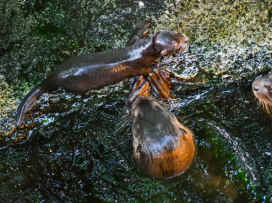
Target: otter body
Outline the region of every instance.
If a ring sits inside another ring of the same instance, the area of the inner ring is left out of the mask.
[[[39,96],[45,92],[58,87],[62,87],[75,93],[82,93],[88,90],[101,87],[118,82],[128,77],[140,75],[147,76],[151,71],[150,65],[157,60],[159,56],[169,54],[184,49],[188,43],[188,39],[186,36],[174,31],[163,31],[159,32],[151,39],[139,39],[148,32],[148,25],[143,25],[143,23],[133,25],[134,33],[128,42],[126,48],[121,48],[106,52],[89,54],[75,57],[64,62],[46,79],[35,87],[24,97],[19,106],[17,111],[16,122],[17,126],[20,126],[31,103]]]
[[[272,113],[269,109],[271,109],[272,107],[272,71],[270,71],[267,75],[267,76],[262,77],[255,80],[254,81],[252,85],[252,89],[254,94],[256,97],[264,106],[268,112],[268,113]]]
[[[132,108],[133,122],[132,128],[133,138],[133,153],[137,166],[144,172],[152,177],[159,178],[170,178],[178,175],[185,171],[191,164],[195,156],[196,150],[195,142],[193,133],[187,128],[182,125],[173,114],[155,100],[141,95],[134,103]]]
[[[132,80],[131,90],[127,100],[127,109],[132,115],[133,153],[136,163],[139,169],[150,176],[156,178],[170,178],[178,175],[185,171],[191,164],[195,156],[196,150],[195,142],[193,133],[188,128],[184,127],[170,111],[153,98],[148,97],[150,93],[151,88],[156,91],[157,96],[165,99],[165,95],[169,95],[170,91],[170,73],[166,72],[162,69],[158,69],[149,74],[149,83],[141,76]],[[164,93],[159,93],[163,90]]]
[[[81,93],[87,90],[102,87],[109,84],[118,82],[128,77],[139,75],[143,75],[145,76],[151,71],[150,67],[152,64],[160,55],[153,49],[151,40],[143,40],[131,46],[110,51],[106,52],[89,54],[75,57],[65,62],[58,67],[52,74],[49,78],[58,86],[63,87],[73,92],[77,93]]]

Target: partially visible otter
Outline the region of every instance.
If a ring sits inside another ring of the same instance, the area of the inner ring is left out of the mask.
[[[23,120],[28,109],[31,104],[38,97],[45,92],[58,87],[62,87],[75,93],[82,93],[88,90],[101,87],[118,82],[128,77],[140,75],[147,76],[151,71],[150,65],[157,60],[159,56],[168,54],[179,51],[184,50],[188,42],[188,38],[184,35],[174,31],[160,31],[152,39],[141,39],[149,30],[149,24],[146,24],[145,21],[139,22],[133,25],[133,34],[125,48],[121,48],[106,52],[88,54],[74,57],[62,63],[50,76],[35,87],[27,94],[21,102],[18,108],[16,118],[16,125],[19,126],[23,123]]]
[[[252,89],[254,94],[259,100],[263,105],[267,111],[268,113],[272,113],[270,109],[271,107],[272,109],[272,71],[270,71],[267,75],[267,76],[262,77],[255,80],[254,81],[252,85]]]
[[[185,171],[191,164],[195,156],[196,150],[194,136],[191,130],[182,125],[172,113],[170,112],[157,101],[149,97],[150,87],[149,83],[141,76],[134,84],[129,95],[127,105],[132,114],[133,122],[132,126],[133,140],[133,153],[136,163],[140,170],[152,177],[157,178],[170,178],[178,175]],[[165,82],[161,82],[161,78],[154,71],[154,75],[156,86],[165,84]],[[153,81],[150,81],[153,87]]]

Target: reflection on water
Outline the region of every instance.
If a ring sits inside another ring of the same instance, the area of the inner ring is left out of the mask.
[[[20,145],[12,145],[0,150],[0,169],[1,199],[14,201],[21,198],[24,202],[31,201],[67,202],[90,201],[94,202],[109,201],[135,201],[146,202],[147,200],[172,202],[174,200],[188,202],[189,200],[197,202],[247,202],[259,199],[270,201],[272,188],[271,169],[272,131],[271,120],[261,108],[257,108],[257,102],[251,91],[251,82],[185,92],[186,94],[177,94],[178,108],[174,108],[173,111],[185,125],[189,126],[195,133],[197,145],[197,155],[192,165],[184,174],[169,180],[158,180],[152,179],[140,172],[137,168],[132,155],[132,140],[131,127],[127,125],[130,130],[112,134],[123,113],[129,82],[117,89],[111,88],[104,92],[87,94],[82,97],[72,95],[69,99],[73,106],[67,101],[60,101],[56,103],[50,99],[47,105],[52,107],[46,115],[36,116],[36,126],[30,130],[22,129],[25,133],[32,132],[29,140]],[[41,98],[31,111],[37,111],[44,98]],[[41,124],[37,121],[42,118],[46,120],[45,124]],[[66,109],[68,113],[63,113],[63,109]],[[48,98],[54,97],[50,93]]]

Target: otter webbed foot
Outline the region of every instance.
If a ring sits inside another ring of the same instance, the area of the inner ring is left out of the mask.
[[[130,93],[129,93],[126,105],[128,110],[131,111],[133,104],[138,97],[143,95],[144,96],[148,97],[150,93],[150,89],[151,89],[149,82],[148,82],[141,76],[139,77],[134,77],[131,82]]]
[[[135,24],[134,22],[132,26],[133,28],[133,35],[136,35],[141,38],[142,37],[146,35],[149,31],[149,29],[150,23],[147,23],[144,19],[143,21],[137,20]]]
[[[148,97],[150,93],[150,91],[151,87],[154,92],[155,92],[157,96],[163,100],[167,99],[169,97],[171,84],[170,73],[165,70],[166,66],[162,68],[160,67],[155,69],[149,74],[148,78],[149,82],[145,80],[143,76],[137,77],[132,78],[130,89],[130,92],[128,96],[127,103],[126,105],[128,110],[130,111],[135,100],[140,96],[144,96]]]
[[[132,25],[133,31],[133,33],[126,45],[126,46],[130,46],[134,44],[138,41],[149,32],[149,29],[150,23],[148,23],[144,20],[142,21],[138,20],[135,23],[134,21]]]
[[[149,75],[148,79],[151,85],[152,90],[155,91],[156,95],[162,99],[163,100],[167,99],[169,97],[171,84],[170,73],[165,70],[166,68],[166,66],[162,67],[164,68],[158,68],[153,70]]]

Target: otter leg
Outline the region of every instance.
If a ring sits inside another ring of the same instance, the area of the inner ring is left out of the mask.
[[[151,85],[152,90],[154,90],[157,96],[164,100],[168,98],[169,97],[171,84],[170,73],[165,70],[166,66],[162,68],[155,69],[150,73],[148,79]]]
[[[141,76],[139,77],[134,77],[132,80],[131,86],[126,105],[128,110],[131,111],[132,106],[134,102],[138,97],[142,95],[145,96],[149,96],[150,92],[150,87],[149,82],[148,82]]]
[[[126,46],[130,46],[134,44],[138,41],[149,32],[149,29],[150,23],[146,23],[145,20],[141,21],[137,20],[135,24],[134,22],[132,26],[133,28],[133,33],[129,40],[128,41],[126,45]]]

